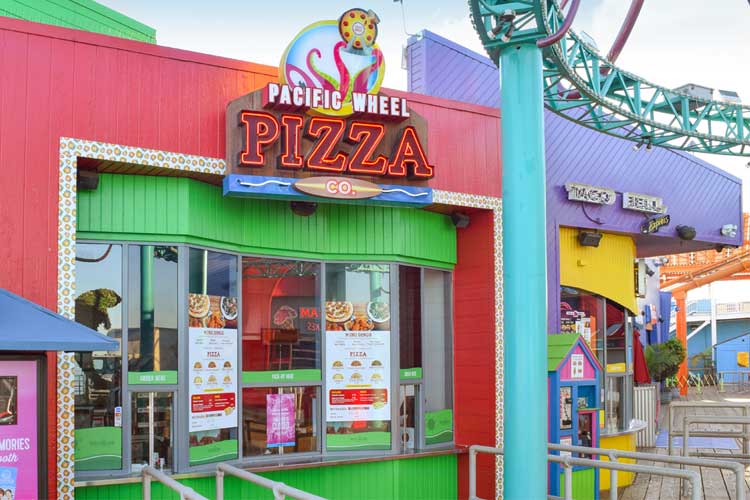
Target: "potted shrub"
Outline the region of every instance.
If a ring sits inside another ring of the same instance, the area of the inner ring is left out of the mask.
[[[661,344],[651,345],[647,346],[644,353],[649,372],[653,380],[660,383],[661,391],[661,398],[662,402],[667,402],[672,399],[671,394],[667,387],[665,382],[669,379],[676,376],[680,365],[684,361],[686,354],[685,349],[679,340],[672,338]]]

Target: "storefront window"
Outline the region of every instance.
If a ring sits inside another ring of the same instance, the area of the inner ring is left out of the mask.
[[[112,470],[122,468],[122,437],[121,350],[109,352],[75,353],[75,466],[77,471]],[[122,340],[122,249],[119,245],[79,243],[76,247],[76,283],[75,316],[76,321],[118,341]]]
[[[138,472],[142,467],[149,465],[165,469],[171,469],[173,465],[174,433],[173,410],[173,394],[166,392],[136,392],[131,395],[131,448],[132,468],[134,472]]]
[[[425,268],[423,297],[424,305],[423,334],[425,357],[430,362],[426,365],[424,376],[425,425],[424,436],[426,445],[433,445],[453,441],[452,382],[452,369],[453,365],[452,354],[450,291],[450,273]]]
[[[310,386],[306,387],[263,387],[243,389],[243,417],[242,426],[244,456],[273,455],[281,455],[289,453],[312,452],[318,451],[318,433],[316,424],[318,408],[318,387]]]
[[[571,288],[563,287],[561,291],[561,301],[560,312],[561,324],[560,333],[579,333],[587,342],[600,363],[604,364],[604,340],[603,329],[605,320],[603,298],[585,291]]]
[[[178,287],[177,283],[178,269],[178,249],[172,246],[130,245],[128,254],[128,384],[177,384],[178,337],[177,324]]]
[[[561,293],[561,333],[577,333],[586,339],[603,368],[601,404],[605,411],[604,424],[605,432],[616,432],[626,429],[630,423],[632,399],[632,328],[629,313],[624,307],[603,297],[581,290],[562,286]]]
[[[327,264],[326,269],[326,331],[325,338],[326,360],[325,414],[327,427],[326,446],[329,451],[379,450],[391,450],[391,374],[390,277],[389,266],[376,264]]]
[[[321,323],[320,300],[320,263],[248,257],[243,257],[242,262],[242,350],[243,354],[242,365],[244,381],[251,383],[320,381],[320,333]]]
[[[400,372],[402,380],[422,379],[422,319],[421,315],[422,303],[421,277],[422,273],[421,268],[406,266],[399,266],[399,334]]]
[[[200,249],[191,248],[189,252],[188,329],[189,401],[189,462],[191,466],[216,462],[238,458],[237,422],[238,418],[238,336],[237,332],[239,312],[238,295],[238,258],[232,255]]]

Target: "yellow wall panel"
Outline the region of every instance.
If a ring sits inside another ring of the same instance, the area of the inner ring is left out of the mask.
[[[634,277],[635,244],[631,236],[604,233],[598,247],[583,247],[578,242],[578,228],[560,227],[560,285],[582,289],[604,296],[626,307],[637,314]]]

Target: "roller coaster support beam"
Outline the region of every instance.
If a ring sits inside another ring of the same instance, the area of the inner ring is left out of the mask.
[[[542,53],[534,41],[506,46],[501,52],[502,144],[503,248],[505,368],[504,431],[504,498],[508,500],[543,500],[547,498],[547,482],[539,479],[547,477],[547,341],[546,217]]]

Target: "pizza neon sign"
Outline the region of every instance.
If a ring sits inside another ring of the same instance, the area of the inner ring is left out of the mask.
[[[310,118],[305,125],[302,116],[283,114],[278,118],[269,112],[245,110],[239,115],[244,131],[244,146],[239,156],[238,165],[242,167],[264,167],[267,163],[269,155],[266,150],[280,142],[281,152],[277,159],[277,166],[282,169],[332,173],[347,173],[372,176],[402,177],[428,179],[434,177],[434,168],[429,162],[414,127],[406,126],[400,132],[398,140],[390,157],[377,153],[386,132],[384,124],[353,120],[348,123],[344,119],[318,116]],[[312,141],[312,146],[303,153],[302,138]],[[353,146],[347,153],[339,147],[345,144]]]

